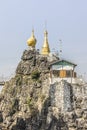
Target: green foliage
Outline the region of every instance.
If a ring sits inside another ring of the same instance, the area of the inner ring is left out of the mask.
[[[39,79],[36,81],[41,84],[43,82]]]
[[[0,112],[0,123],[4,122],[3,121],[3,116],[1,110]]]
[[[14,99],[12,102],[11,108],[10,109],[9,114],[11,117],[14,113],[15,115],[15,112],[19,110],[19,100],[18,99]]]
[[[33,71],[31,75],[32,79],[36,79],[37,80],[40,76],[40,72],[38,70],[34,70],[36,71]]]
[[[19,100],[17,98],[13,100],[12,104],[12,108],[16,108],[14,109],[18,110]]]
[[[18,86],[22,85],[22,76],[21,75],[17,75],[16,78],[16,85]]]
[[[26,103],[27,101],[28,107],[31,103],[31,98],[28,97]]]
[[[16,111],[13,109],[12,108],[9,112],[9,116],[13,116],[13,113],[14,115]]]
[[[33,103],[32,99],[28,97],[27,99],[27,103],[30,109],[32,109],[34,104]]]

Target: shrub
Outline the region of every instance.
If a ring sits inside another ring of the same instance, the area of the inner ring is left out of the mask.
[[[27,101],[28,107],[31,103],[31,97],[30,99],[28,96]]]
[[[27,99],[27,103],[30,109],[32,109],[34,104],[33,103],[32,99],[28,97]]]
[[[21,77],[20,75],[16,77],[16,85],[19,86],[22,84],[22,75]]]
[[[14,113],[15,115],[15,112],[19,110],[19,100],[18,99],[14,99],[12,102],[12,105],[10,109],[9,114],[11,117]]]
[[[31,75],[32,79],[36,79],[36,80],[40,77],[40,73],[37,69],[36,71],[33,71]]]

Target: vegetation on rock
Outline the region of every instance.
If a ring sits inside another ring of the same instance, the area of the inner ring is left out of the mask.
[[[32,79],[33,79],[37,80],[40,76],[40,72],[37,70],[36,70],[32,72],[31,75]]]
[[[57,96],[59,96],[63,93],[60,93],[59,88],[60,87],[61,89],[61,85],[57,83],[57,86],[53,86],[53,84],[50,84],[49,77],[49,62],[47,58],[48,57],[42,57],[42,56],[38,54],[36,50],[25,50],[21,59],[21,62],[19,63],[17,68],[15,77],[11,79],[7,82],[6,83],[0,95],[0,125],[3,129],[16,130],[73,130],[86,130],[87,128],[87,95],[83,96],[82,93],[81,93],[83,89],[85,89],[85,94],[86,92],[87,85],[82,86],[74,85],[73,88],[70,85],[70,96],[71,102],[73,107],[67,111],[63,112],[57,108],[57,103],[58,103],[62,100],[57,100]],[[81,94],[79,94],[75,95],[76,89],[78,90],[77,92]],[[66,86],[63,87],[67,87],[69,87],[67,83],[66,82]],[[82,89],[80,93],[79,91],[80,91],[81,87]]]

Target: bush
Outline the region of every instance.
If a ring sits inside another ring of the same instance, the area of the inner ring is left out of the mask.
[[[0,123],[4,122],[3,121],[3,116],[1,110],[0,112]]]
[[[37,69],[36,71],[33,71],[31,75],[32,79],[36,79],[36,80],[40,77],[40,73]]]
[[[22,84],[22,75],[21,77],[20,75],[16,77],[16,85],[19,86]]]
[[[28,97],[26,103],[27,101],[28,107],[31,103],[31,98]]]
[[[31,98],[28,97],[27,99],[27,103],[30,109],[32,109],[34,104]]]
[[[18,99],[14,99],[12,102],[12,104],[11,108],[9,112],[9,114],[11,117],[14,113],[15,115],[15,112],[19,110],[19,100]]]

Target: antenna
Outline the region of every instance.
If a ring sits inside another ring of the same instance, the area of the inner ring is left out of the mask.
[[[47,21],[45,19],[45,30],[47,30]]]
[[[62,57],[62,41],[63,40],[59,39],[59,54],[60,60]]]
[[[52,55],[53,55],[57,58],[59,59],[59,55],[58,50],[55,50],[55,48],[52,48]]]
[[[34,26],[32,24],[32,30],[34,30]]]

